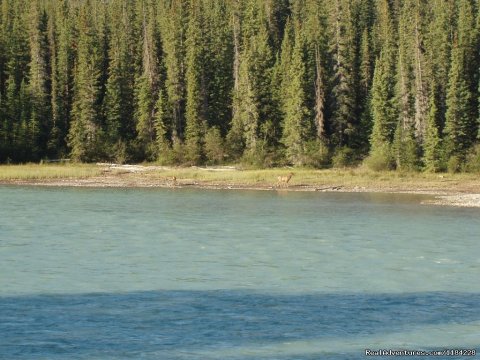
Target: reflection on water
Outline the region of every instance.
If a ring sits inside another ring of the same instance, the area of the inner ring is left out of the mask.
[[[319,359],[361,359],[365,348],[412,348],[475,347],[480,337],[480,244],[478,240],[480,224],[479,210],[420,206],[421,197],[407,195],[298,193],[154,190],[47,189],[0,187],[0,359]]]

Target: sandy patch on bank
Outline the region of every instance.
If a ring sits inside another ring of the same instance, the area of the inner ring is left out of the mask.
[[[455,195],[437,196],[435,200],[426,201],[423,203],[433,205],[454,206],[461,207],[480,208],[480,194],[461,194],[459,195]]]

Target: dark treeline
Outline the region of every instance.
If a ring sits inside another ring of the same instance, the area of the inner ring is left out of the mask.
[[[241,161],[261,166],[285,165],[344,166],[364,160],[372,169],[425,169],[429,171],[477,169],[480,165],[479,114],[480,18],[478,1],[471,0],[58,0],[0,0],[0,162],[22,162],[67,157],[81,161],[157,161],[168,164],[210,164]]]

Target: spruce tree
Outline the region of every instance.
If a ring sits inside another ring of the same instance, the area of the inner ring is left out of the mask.
[[[235,110],[232,121],[232,125],[227,137],[231,156],[238,158],[245,154],[246,156],[254,155],[256,148],[258,137],[259,111],[256,97],[254,91],[251,77],[249,73],[250,64],[251,60],[247,53],[244,53],[240,61],[238,88],[234,90],[233,105]]]
[[[472,112],[471,107],[471,93],[465,77],[466,75],[464,62],[465,60],[463,49],[455,43],[452,52],[452,62],[449,76],[449,80],[446,104],[447,104],[445,132],[446,156],[456,156],[463,160],[469,147],[472,145],[476,132],[476,119],[471,117]]]
[[[451,62],[451,52],[455,22],[454,16],[455,12],[455,5],[453,1],[433,0],[431,5],[432,17],[426,40],[426,52],[429,65],[427,69],[429,72],[427,75],[434,84],[435,82],[435,88],[431,89],[430,93],[435,92],[436,101],[435,102],[438,113],[437,123],[440,135],[445,125],[446,103],[446,97],[449,79],[449,70]]]
[[[283,104],[285,117],[283,127],[282,142],[286,148],[286,156],[288,161],[294,165],[302,165],[305,163],[306,143],[309,140],[311,132],[311,114],[305,103],[306,102],[305,87],[305,66],[303,62],[304,50],[304,44],[300,34],[297,32],[291,60],[288,70],[288,84],[285,90],[285,96]]]
[[[469,103],[465,111],[468,111],[468,115],[471,119],[471,130],[477,133],[478,129],[478,124],[472,120],[477,117],[477,108],[478,106],[476,93],[478,88],[479,70],[480,64],[479,59],[479,35],[475,20],[475,6],[471,0],[458,0],[457,7],[458,5],[457,35],[458,45],[463,57],[463,76],[470,93],[469,98]]]
[[[53,10],[54,15],[53,34],[50,34],[50,50],[52,58],[51,65],[51,97],[52,125],[49,137],[48,148],[50,154],[55,154],[58,156],[66,156],[67,152],[67,147],[66,140],[70,123],[70,115],[72,107],[73,95],[73,86],[74,66],[76,55],[76,49],[70,45],[75,41],[75,23],[77,19],[68,2],[64,2]]]
[[[156,153],[154,146],[155,142],[154,111],[154,104],[155,106],[154,98],[155,96],[152,85],[147,75],[143,74],[140,78],[137,79],[135,92],[136,106],[136,113],[135,113],[137,125],[137,138],[142,149],[145,157],[150,160],[154,160]]]
[[[371,104],[373,124],[371,139],[372,152],[382,148],[386,145],[390,144],[393,138],[393,134],[397,123],[397,118],[396,103],[394,93],[395,85],[391,67],[388,61],[386,53],[382,52],[376,63],[372,87],[372,97]]]
[[[206,91],[205,86],[206,81],[202,61],[204,57],[204,50],[202,40],[203,36],[202,29],[201,9],[196,0],[191,0],[189,11],[189,20],[187,32],[186,55],[186,118],[185,141],[185,157],[187,161],[192,164],[200,164],[202,157],[204,136],[206,125],[206,121],[205,117],[206,109],[204,108]]]
[[[419,169],[419,149],[415,137],[415,130],[412,124],[404,124],[399,120],[395,133],[392,148],[395,161],[396,169],[411,171]]]
[[[233,74],[232,70],[233,66],[234,54],[233,34],[231,12],[228,6],[228,2],[212,0],[204,0],[202,14],[203,22],[202,26],[203,36],[202,42],[204,47],[203,57],[203,77],[205,117],[209,127],[215,126],[219,128],[223,136],[227,133],[232,116],[232,110]]]
[[[263,160],[258,158],[257,148],[259,144],[259,135],[269,138],[268,134],[261,134],[262,130],[270,129],[272,127],[263,125],[271,121],[271,115],[275,113],[273,96],[271,91],[273,75],[273,57],[269,43],[269,36],[263,10],[259,3],[253,0],[249,0],[245,5],[245,12],[242,27],[242,41],[243,47],[239,59],[238,77],[234,86],[232,126],[227,137],[231,155],[235,158],[243,155],[246,162],[262,162]],[[263,148],[265,144],[261,144],[259,148]]]
[[[423,133],[419,130],[423,125],[423,118],[417,118],[418,112],[417,106],[418,102],[416,87],[418,84],[416,77],[416,72],[418,61],[416,53],[416,19],[412,17],[412,13],[415,13],[415,5],[413,0],[407,0],[403,4],[399,21],[398,28],[399,28],[397,77],[396,92],[396,103],[398,107],[398,116],[399,116],[394,138],[393,147],[395,155],[396,165],[398,169],[409,170],[416,168],[418,161],[416,148],[415,144],[416,140],[415,135],[417,134],[419,140]]]
[[[395,84],[388,58],[388,53],[382,51],[381,55],[376,62],[372,87],[371,108],[373,125],[370,140],[371,145],[370,156],[374,161],[373,169],[389,169],[392,165],[391,145],[397,124],[397,113],[394,92]]]
[[[355,71],[355,30],[353,27],[354,19],[350,2],[341,0],[335,0],[331,22],[334,33],[332,35],[333,71],[333,112],[332,117],[333,139],[335,144],[339,146],[347,145],[352,146],[355,141],[357,123],[355,113],[357,109],[355,88],[356,82],[354,71]]]
[[[29,32],[30,44],[29,83],[28,91],[31,103],[31,117],[29,121],[30,150],[32,159],[37,159],[44,154],[46,150],[46,146],[51,127],[50,121],[51,117],[50,108],[50,76],[47,31],[47,16],[45,12],[41,10],[39,5],[36,1],[32,1],[30,7],[30,21],[31,27]]]
[[[417,1],[415,9],[415,27],[414,36],[415,40],[414,44],[415,62],[414,72],[415,76],[415,135],[420,143],[424,140],[428,111],[429,93],[430,89],[428,89],[429,79],[428,63],[425,52],[425,41],[427,30],[427,25],[430,19],[427,16],[427,6],[425,2]]]
[[[438,108],[436,104],[437,100],[436,97],[435,86],[433,86],[430,97],[430,107],[426,127],[424,145],[424,157],[425,171],[436,172],[441,169],[441,162],[442,154],[441,141],[438,124],[439,114]]]
[[[162,41],[164,56],[164,64],[166,72],[165,88],[168,101],[168,110],[171,114],[172,124],[172,140],[174,145],[180,144],[183,140],[185,124],[185,107],[186,87],[185,78],[186,30],[188,22],[188,2],[181,0],[173,0],[169,2],[165,2],[159,10],[159,22],[161,26]]]
[[[92,161],[103,157],[102,141],[102,125],[100,122],[100,112],[99,101],[101,88],[100,87],[101,65],[101,53],[93,16],[93,9],[90,1],[86,1],[80,8],[78,31],[79,29],[74,90],[74,96],[72,114],[72,121],[68,137],[72,157],[76,160],[83,161]]]
[[[141,4],[140,14],[142,39],[142,69],[135,82],[135,99],[136,107],[135,114],[136,122],[137,140],[145,158],[151,161],[155,160],[157,153],[155,142],[156,137],[154,124],[155,106],[158,94],[159,80],[159,64],[158,53],[159,53],[157,40],[159,36],[156,29],[155,14],[153,9],[145,4]]]
[[[154,124],[156,135],[157,159],[159,161],[162,163],[170,163],[172,160],[171,145],[168,139],[168,128],[167,124],[168,120],[166,107],[167,103],[166,97],[163,89],[160,89],[158,93],[158,97],[157,101],[155,105],[155,111]]]
[[[139,57],[137,53],[138,48],[134,42],[134,36],[137,35],[134,16],[133,6],[126,3],[119,2],[112,4],[109,15],[109,21],[112,27],[109,29],[108,62],[108,76],[105,88],[104,112],[105,122],[105,139],[109,147],[114,150],[108,154],[110,157],[115,158],[118,151],[120,157],[129,155],[122,152],[131,150],[127,145],[134,139],[135,124],[133,120],[134,116],[134,92],[135,78],[137,74],[137,69],[135,61],[135,56]]]

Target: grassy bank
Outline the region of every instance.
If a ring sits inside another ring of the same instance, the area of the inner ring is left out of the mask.
[[[362,191],[385,191],[452,193],[480,193],[480,177],[475,174],[439,174],[389,171],[385,172],[376,172],[363,168],[314,170],[315,169],[287,168],[243,170],[231,167],[217,167],[207,168],[191,167],[187,168],[161,167],[152,165],[120,166],[73,164],[52,164],[38,165],[31,164],[27,165],[0,165],[0,181],[4,183],[17,183],[40,182],[52,185],[139,187],[186,186],[226,188],[235,187],[267,189],[287,188],[292,189]],[[278,177],[286,175],[291,172],[295,173],[288,184],[278,183]],[[62,180],[61,184],[56,181]]]
[[[225,185],[234,184],[240,184],[248,186],[278,186],[278,176],[284,176],[290,172],[295,173],[288,185],[289,187],[302,186],[310,186],[320,188],[338,187],[348,189],[364,188],[369,189],[392,189],[405,190],[412,189],[439,190],[480,191],[480,179],[478,175],[472,174],[440,174],[409,172],[398,172],[394,171],[376,172],[362,168],[346,169],[327,169],[323,170],[305,169],[273,169],[230,171],[223,171],[193,168],[179,168],[149,173],[148,176],[154,177],[163,176],[167,178],[174,176],[180,181],[195,181],[200,183]]]
[[[81,179],[96,176],[101,174],[101,170],[97,165],[77,164],[27,164],[23,165],[0,165],[0,181],[19,180],[37,180],[60,179]]]

